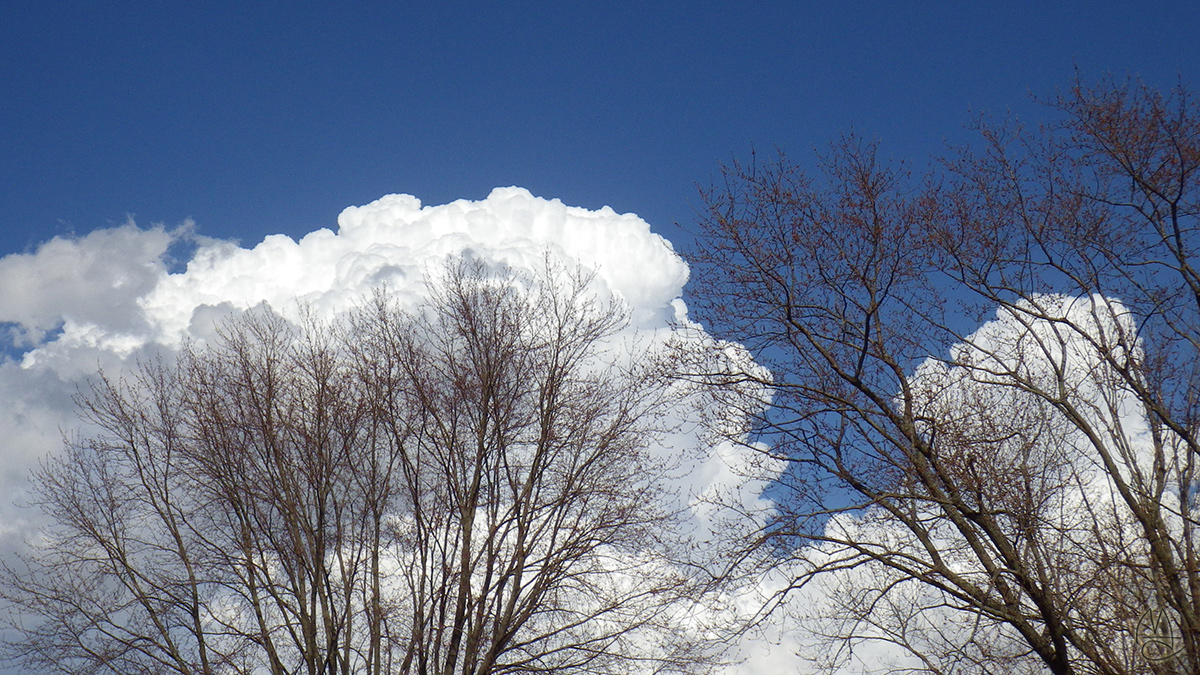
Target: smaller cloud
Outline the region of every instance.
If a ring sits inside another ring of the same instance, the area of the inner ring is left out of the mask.
[[[165,256],[174,243],[193,237],[190,222],[170,231],[160,225],[143,230],[130,222],[117,228],[98,230],[82,237],[56,237],[42,244],[32,253],[8,255],[0,259],[0,322],[10,325],[9,338],[16,347],[35,347],[67,322],[98,327],[102,330],[120,333],[142,332],[146,326],[136,300],[152,290],[165,271]]]

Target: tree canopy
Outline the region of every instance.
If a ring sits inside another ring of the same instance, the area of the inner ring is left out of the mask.
[[[788,594],[826,598],[820,608],[796,608],[817,660],[835,669],[866,643],[888,643],[908,653],[912,667],[932,672],[1179,673],[1200,671],[1200,572],[1196,533],[1196,467],[1200,454],[1200,189],[1200,109],[1182,86],[1166,95],[1138,83],[1104,80],[1090,86],[1080,82],[1049,101],[1055,121],[1039,128],[980,121],[980,143],[953,151],[932,173],[918,177],[883,159],[877,144],[851,135],[834,144],[811,175],[786,159],[728,166],[722,183],[705,192],[700,233],[690,259],[697,269],[697,313],[717,335],[746,344],[770,373],[698,357],[692,373],[756,419],[750,441],[789,467],[776,480],[773,518],[753,546],[792,584],[775,598],[784,612]],[[737,404],[747,380],[771,389],[773,404],[764,410],[754,397]]]
[[[660,414],[670,399],[659,378],[611,341],[627,320],[623,304],[594,293],[591,275],[547,262],[540,275],[526,275],[480,260],[461,259],[432,274],[432,298],[415,312],[394,308],[385,291],[342,319],[291,324],[266,307],[226,322],[214,343],[185,345],[176,357],[142,364],[129,378],[101,377],[79,398],[84,417],[98,432],[74,439],[35,476],[41,505],[55,521],[44,540],[4,577],[5,595],[27,623],[9,655],[44,671],[79,673],[466,674],[560,672],[696,671],[713,651],[677,622],[691,582],[667,557],[676,522],[657,499],[666,465],[647,451],[664,430]]]

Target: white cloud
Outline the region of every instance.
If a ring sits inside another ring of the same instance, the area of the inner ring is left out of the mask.
[[[942,436],[986,441],[942,444],[940,461],[965,463],[989,477],[980,489],[993,509],[1013,503],[1012,512],[1024,513],[1017,501],[1025,492],[1012,486],[1017,476],[1039,498],[1029,515],[1037,520],[1042,562],[1058,573],[1050,583],[1070,588],[1073,607],[1089,620],[1111,609],[1104,587],[1094,586],[1103,564],[1096,559],[1099,539],[1135,541],[1142,531],[1117,494],[1112,477],[1099,460],[1100,446],[1114,459],[1117,473],[1136,489],[1152,472],[1154,448],[1144,409],[1104,359],[1140,358],[1130,315],[1119,301],[1098,296],[1042,295],[1005,308],[951,349],[951,360],[929,359],[917,368],[911,379],[921,418],[937,420]],[[959,664],[982,648],[1010,656],[1028,651],[1014,630],[955,609],[957,601],[925,584],[901,580],[901,575],[879,563],[864,563],[827,572],[789,595],[764,636],[801,652],[812,663],[823,663],[838,675],[920,667],[897,643],[908,641],[944,665]],[[828,539],[864,543],[883,553],[908,555],[907,565],[930,558],[918,538],[880,507],[832,516],[823,529]],[[916,507],[941,558],[955,573],[987,589],[991,578],[963,537],[931,502]],[[743,593],[769,597],[807,569],[852,556],[847,548],[829,544],[799,549],[792,562],[759,579]],[[1168,488],[1160,498],[1170,527],[1182,538],[1177,495]],[[1029,390],[1030,386],[1067,399],[1079,417],[1071,420]],[[779,651],[760,655],[750,646],[746,672],[770,672]],[[818,638],[820,634],[857,636],[850,644]],[[1119,631],[1106,634],[1119,653]],[[1159,439],[1170,450],[1172,438]],[[1036,669],[1036,659],[1024,657]]]
[[[160,225],[144,231],[131,222],[116,228],[99,230],[79,238],[56,237],[42,244],[32,253],[7,255],[0,262],[0,322],[13,324],[17,330],[16,341],[27,344],[38,343],[65,321],[102,325],[110,330],[137,331],[145,325],[135,301],[152,290],[165,273],[164,257],[172,241],[190,235],[190,223],[169,232]]]
[[[664,238],[651,232],[647,223],[632,214],[618,214],[607,207],[594,211],[562,205],[561,201],[540,199],[521,188],[497,188],[482,202],[461,201],[424,208],[414,196],[390,195],[364,206],[347,208],[338,218],[339,231],[317,230],[297,241],[275,234],[249,250],[224,243],[200,247],[185,273],[167,276],[138,301],[146,319],[155,327],[159,341],[172,342],[188,330],[197,307],[227,303],[242,310],[264,300],[285,312],[297,298],[327,313],[353,306],[371,288],[385,281],[400,299],[420,297],[424,270],[449,255],[475,250],[519,268],[533,269],[545,251],[596,269],[601,279],[632,307],[637,324],[649,328],[662,325],[674,312],[671,302],[679,297],[689,271]]]
[[[672,334],[688,310],[680,297],[689,269],[669,244],[636,215],[571,207],[512,187],[495,189],[486,199],[426,207],[409,195],[390,195],[364,206],[347,208],[338,218],[338,230],[320,229],[297,240],[281,235],[270,236],[251,248],[192,236],[190,223],[171,231],[161,226],[143,230],[131,223],[76,238],[55,238],[30,253],[0,257],[0,321],[12,325],[14,344],[24,356],[0,364],[1,493],[14,494],[22,489],[38,458],[61,446],[61,432],[77,428],[71,395],[100,367],[111,373],[156,350],[172,350],[184,337],[208,341],[221,318],[266,302],[285,315],[294,314],[300,301],[329,317],[362,301],[373,287],[385,282],[400,302],[416,303],[425,293],[423,275],[450,254],[482,255],[525,270],[541,266],[544,254],[597,271],[597,292],[611,292],[626,301],[632,313],[631,335],[649,346]],[[742,450],[728,446],[706,447],[694,424],[670,437],[670,451],[693,450],[677,481],[679,506],[698,508],[697,495],[735,492],[744,480],[737,468],[748,461]],[[0,507],[0,523],[24,523],[9,530],[1,555],[11,550],[16,534],[29,535],[28,511],[17,511],[7,499]],[[185,269],[172,274],[168,251],[180,239],[198,245]],[[762,509],[756,493],[762,482],[747,492],[743,503]],[[775,650],[769,660],[792,659],[789,650]],[[702,529],[712,514],[697,512],[696,526]]]

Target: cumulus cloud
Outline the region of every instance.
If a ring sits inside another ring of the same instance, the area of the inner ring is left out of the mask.
[[[168,275],[137,301],[146,320],[152,324],[160,341],[171,342],[186,334],[198,308],[226,303],[241,310],[264,301],[285,312],[297,299],[330,314],[352,306],[370,289],[386,282],[399,299],[414,301],[423,294],[424,271],[447,256],[476,251],[520,269],[533,269],[547,250],[555,256],[594,268],[608,288],[629,304],[640,327],[662,326],[675,312],[673,305],[687,280],[688,268],[665,239],[651,232],[648,224],[633,214],[618,214],[608,207],[595,211],[567,206],[556,200],[537,199],[521,188],[498,188],[480,202],[462,200],[439,206],[424,206],[410,195],[390,195],[364,206],[346,208],[338,218],[338,230],[319,229],[296,241],[282,235],[271,236],[249,250],[226,243],[200,247],[183,274]]]
[[[165,255],[173,241],[190,233],[189,225],[168,232],[161,225],[144,231],[130,222],[116,228],[99,230],[80,238],[56,237],[38,246],[33,253],[13,254],[0,259],[0,322],[8,323],[15,331],[9,336],[18,346],[35,344],[44,340],[47,334],[69,320],[82,325],[102,324],[109,330],[133,332],[144,325],[136,301],[154,288],[165,272]]]
[[[614,294],[631,309],[629,337],[647,345],[660,344],[683,324],[693,336],[704,332],[686,320],[687,309],[681,297],[689,268],[668,243],[636,215],[571,207],[512,187],[495,189],[486,199],[426,207],[410,195],[389,195],[367,205],[347,208],[337,219],[337,229],[320,229],[297,240],[281,235],[269,236],[251,247],[195,237],[190,224],[171,230],[158,225],[144,230],[131,223],[73,238],[55,238],[31,252],[0,257],[0,321],[9,325],[11,344],[19,353],[0,364],[0,437],[4,437],[2,487],[8,495],[22,490],[37,459],[61,446],[61,432],[77,429],[71,396],[100,368],[113,373],[156,352],[174,350],[184,339],[211,340],[222,318],[267,302],[282,315],[294,317],[302,304],[327,317],[357,306],[373,289],[385,283],[398,302],[414,305],[427,294],[426,275],[450,255],[480,256],[530,271],[542,265],[546,256],[596,271],[595,292]],[[746,489],[738,464],[750,461],[748,451],[727,444],[709,448],[694,424],[672,435],[662,452],[692,452],[675,485],[680,508],[693,508],[697,527],[702,530],[712,519],[700,496]],[[9,523],[2,555],[15,546],[16,537],[31,535],[30,512],[0,504],[0,522]],[[196,246],[184,269],[171,260],[172,246],[184,240]],[[760,508],[761,479],[746,490],[746,502]]]
[[[1152,469],[1179,441],[1166,432],[1153,439],[1142,403],[1116,373],[1112,364],[1141,359],[1130,314],[1119,301],[1101,296],[1081,297],[1046,294],[998,310],[995,317],[950,348],[950,359],[928,359],[915,370],[910,381],[919,419],[928,420],[940,437],[938,460],[945,466],[964,467],[963,485],[973,476],[983,476],[971,495],[1000,514],[1001,526],[1016,529],[1036,522],[1036,552],[1020,553],[1053,570],[1053,583],[1069,590],[1072,609],[1111,633],[1099,633],[1120,653],[1136,654],[1113,614],[1113,566],[1096,555],[1107,547],[1131,552],[1143,531],[1117,494],[1113,473],[1142,494],[1153,494]],[[903,557],[908,569],[935,570],[924,542],[884,508],[872,507],[830,517],[824,526],[825,544],[805,546],[770,574],[752,581],[764,602],[812,569],[825,569],[779,603],[779,619],[764,627],[764,637],[787,645],[832,674],[873,673],[920,668],[924,665],[903,646],[910,645],[948,672],[975,658],[1007,658],[1037,667],[1015,629],[964,610],[962,602],[875,560],[864,560],[857,549],[869,549],[879,555]],[[980,588],[991,588],[992,574],[982,566],[972,546],[934,502],[914,499],[909,504],[946,568]],[[1184,537],[1178,500],[1168,480],[1158,499],[1174,536]],[[1067,399],[1076,416],[1068,418],[1031,389]],[[1139,591],[1131,586],[1120,590],[1132,597]],[[1101,462],[1100,454],[1112,457],[1112,467]],[[781,658],[769,652],[762,659]]]
[[[637,330],[667,330],[678,313],[687,311],[679,298],[689,270],[669,244],[636,215],[569,207],[559,201],[536,198],[521,187],[495,189],[486,199],[426,207],[410,195],[389,195],[364,206],[347,208],[338,218],[338,230],[321,229],[297,239],[273,234],[249,249],[230,242],[194,237],[190,222],[171,231],[160,225],[143,230],[131,222],[76,238],[55,237],[31,252],[0,257],[0,322],[9,326],[10,349],[17,348],[24,369],[48,370],[71,382],[110,358],[125,359],[150,346],[173,347],[186,337],[205,340],[224,316],[265,302],[288,316],[302,303],[329,317],[362,301],[371,289],[385,283],[400,301],[416,302],[425,294],[424,275],[451,254],[482,255],[520,269],[534,269],[546,254],[596,270],[602,292],[611,292],[629,304]],[[197,245],[185,269],[172,274],[169,248],[184,239]]]

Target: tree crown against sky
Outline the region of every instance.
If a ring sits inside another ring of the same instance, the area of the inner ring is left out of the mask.
[[[979,144],[953,152],[934,175],[915,178],[882,160],[876,144],[852,136],[834,144],[814,176],[785,160],[727,167],[725,181],[708,192],[695,252],[698,313],[717,334],[746,343],[771,374],[698,360],[695,375],[716,384],[758,380],[775,395],[768,411],[751,399],[740,406],[757,420],[751,439],[768,443],[763,452],[790,465],[773,487],[775,515],[756,542],[760,561],[793,580],[773,601],[779,612],[795,611],[815,662],[835,670],[872,645],[888,644],[907,658],[862,665],[870,671],[899,667],[947,674],[968,667],[984,672],[1194,673],[1200,661],[1200,565],[1195,511],[1200,430],[1200,221],[1200,110],[1184,86],[1163,94],[1138,82],[1103,81],[1076,84],[1048,102],[1060,117],[1040,129],[983,122]],[[717,390],[737,405],[737,388]]]
[[[620,301],[595,297],[592,275],[554,265],[548,259],[540,275],[525,275],[479,260],[450,263],[434,277],[431,300],[416,311],[397,310],[385,291],[335,324],[314,319],[292,325],[265,306],[224,324],[214,342],[185,345],[177,359],[146,363],[127,379],[99,378],[79,403],[96,432],[72,441],[36,475],[40,504],[54,522],[42,541],[4,575],[4,593],[23,629],[8,646],[8,656],[34,668],[83,673],[366,673],[691,672],[703,670],[715,652],[683,620],[694,596],[689,577],[671,562],[677,518],[662,508],[661,479],[670,462],[650,454],[672,396],[652,369],[610,343],[629,318]]]

